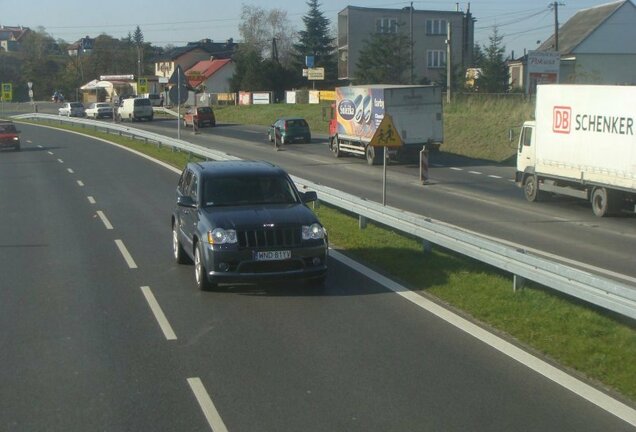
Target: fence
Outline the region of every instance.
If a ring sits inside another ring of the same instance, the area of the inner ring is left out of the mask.
[[[419,238],[426,242],[433,243],[511,273],[514,277],[513,285],[518,286],[520,278],[530,280],[630,318],[636,319],[636,289],[623,283],[548,260],[449,225],[412,213],[373,202],[297,177],[292,177],[300,189],[317,191],[321,201],[355,214],[359,215],[361,226],[369,219]],[[123,125],[84,119],[74,119],[44,114],[21,114],[13,117],[17,119],[40,119],[78,125],[83,127],[135,138],[167,146],[205,158],[215,160],[235,160],[239,158],[183,141]]]

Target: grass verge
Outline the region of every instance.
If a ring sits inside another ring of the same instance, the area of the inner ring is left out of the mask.
[[[631,400],[636,399],[636,323],[541,287],[530,284],[523,291],[513,292],[511,276],[479,262],[439,248],[428,254],[422,251],[421,241],[370,222],[365,230],[358,229],[358,218],[322,204],[316,211],[329,232],[331,244],[356,259],[403,283],[415,291],[433,296],[479,321],[514,338],[519,342],[609,389],[615,390]],[[56,127],[78,131],[124,145],[180,168],[193,159],[191,155],[128,138],[91,130],[51,124]]]

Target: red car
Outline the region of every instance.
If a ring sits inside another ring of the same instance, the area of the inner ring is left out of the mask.
[[[214,113],[211,107],[203,106],[205,107],[197,107],[190,109],[184,114],[183,119],[183,126],[186,127],[191,126],[196,123],[198,128],[206,126],[214,127],[216,123]]]
[[[18,134],[20,133],[16,128],[13,122],[10,121],[0,120],[0,149],[10,148],[16,151],[20,151],[21,149],[20,142]]]

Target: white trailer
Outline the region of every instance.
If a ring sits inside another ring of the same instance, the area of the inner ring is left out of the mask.
[[[576,197],[590,201],[594,213],[598,216],[606,216],[627,209],[633,211],[636,198],[636,86],[587,85],[537,85],[535,121],[524,122],[518,144],[516,184],[523,188],[526,200],[537,201],[547,193]]]
[[[382,149],[368,145],[386,113],[391,115],[395,127],[404,143],[402,148],[390,151],[390,156],[402,159],[415,159],[425,145],[430,149],[438,149],[443,140],[442,95],[440,87],[429,85],[382,85],[378,84],[342,87],[336,88],[336,100],[333,106],[330,122],[330,148],[337,158],[347,154],[365,156],[369,164],[382,164]]]

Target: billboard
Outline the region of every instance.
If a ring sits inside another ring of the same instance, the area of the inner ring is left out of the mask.
[[[559,52],[549,51],[529,51],[528,55],[526,89],[526,94],[536,94],[536,86],[540,84],[555,84],[559,82],[560,56]]]

